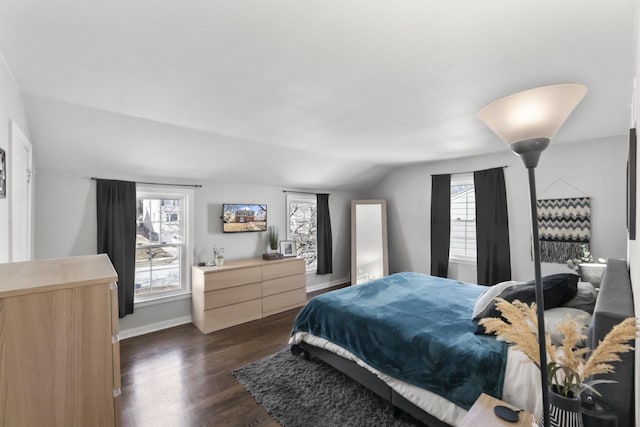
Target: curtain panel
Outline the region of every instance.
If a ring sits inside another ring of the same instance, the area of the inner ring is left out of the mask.
[[[317,194],[317,274],[332,274],[332,234],[329,207],[329,194]]]
[[[134,312],[134,292],[136,241],[136,183],[132,182],[97,179],[97,253],[107,253],[118,275],[118,292],[119,318],[123,317]]]
[[[451,224],[450,215],[451,185],[451,174],[444,174],[442,175],[432,175],[432,182],[431,207],[431,275],[446,278],[448,273],[448,269],[450,246],[450,228]]]
[[[506,191],[503,167],[474,172],[474,178],[476,210],[477,262],[477,283],[491,285],[504,281],[511,280],[510,248]]]

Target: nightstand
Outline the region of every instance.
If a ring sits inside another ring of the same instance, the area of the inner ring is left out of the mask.
[[[494,413],[494,406],[501,405],[509,407],[515,410],[519,409],[502,401],[483,393],[476,401],[464,418],[462,422],[458,427],[475,427],[479,426],[506,427],[531,427],[534,420],[533,415],[525,411],[519,412],[519,422],[507,422],[497,417]]]

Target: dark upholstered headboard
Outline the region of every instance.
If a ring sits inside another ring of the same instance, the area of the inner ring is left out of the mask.
[[[588,343],[591,348],[597,345],[614,326],[626,318],[634,316],[633,296],[630,277],[626,261],[618,259],[609,259],[600,288],[595,307],[589,333]],[[634,355],[632,351],[621,355],[622,362],[614,362],[615,373],[601,376],[605,379],[616,380],[614,384],[600,384],[595,387],[602,395],[601,399],[615,411],[618,417],[618,426],[630,426],[634,425],[635,400],[634,395]]]

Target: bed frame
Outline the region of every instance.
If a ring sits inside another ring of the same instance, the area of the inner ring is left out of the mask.
[[[604,274],[588,335],[588,344],[599,342],[613,326],[625,318],[634,316],[633,295],[626,260],[610,259]],[[366,369],[329,351],[302,342],[291,347],[293,355],[303,354],[306,360],[313,356],[323,361],[356,381],[382,398],[392,406],[395,414],[402,410],[429,427],[450,427],[450,426],[421,409],[397,393],[388,385]],[[596,399],[612,410],[618,418],[617,426],[634,426],[634,353],[630,352],[621,355],[622,361],[614,364],[616,373],[603,377],[617,382],[613,384],[604,384],[596,386],[603,397]]]
[[[305,359],[308,360],[312,357],[319,359],[348,376],[382,398],[393,407],[394,414],[398,414],[400,409],[426,425],[430,427],[451,427],[449,424],[445,423],[429,414],[406,399],[393,390],[390,386],[366,369],[358,365],[353,361],[341,357],[329,351],[316,347],[304,342],[298,344],[292,345],[291,352],[295,355],[303,354]]]

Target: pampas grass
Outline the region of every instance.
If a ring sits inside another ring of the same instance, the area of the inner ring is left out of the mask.
[[[508,323],[500,318],[487,318],[480,321],[480,325],[484,326],[487,333],[494,333],[514,345],[514,348],[522,352],[534,363],[539,367],[539,349],[537,329],[537,319],[535,311],[535,304],[529,306],[516,299],[512,304],[498,297],[496,307],[508,321]]]
[[[586,379],[594,375],[612,373],[615,369],[611,362],[620,361],[620,355],[635,348],[627,343],[638,335],[638,323],[636,318],[628,318],[617,325],[600,341],[595,349],[581,348],[577,344],[586,338],[580,333],[576,323],[568,317],[557,328],[563,336],[562,345],[558,347],[552,344],[549,334],[545,337],[546,349],[549,361],[547,367],[551,387],[557,392],[567,397],[577,397],[585,388],[589,388],[596,382],[587,382]],[[537,315],[535,302],[530,305],[515,300],[512,304],[498,297],[496,306],[506,321],[501,318],[487,318],[480,321],[488,333],[494,333],[513,345],[515,349],[522,352],[535,364],[540,368]]]

